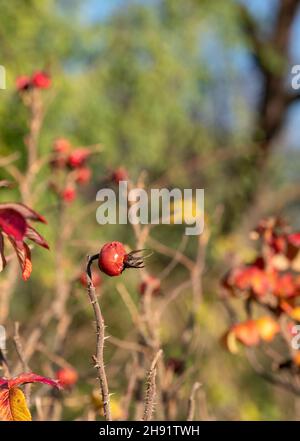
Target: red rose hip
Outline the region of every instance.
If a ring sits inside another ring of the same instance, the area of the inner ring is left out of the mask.
[[[127,254],[124,245],[120,242],[115,241],[105,244],[101,249],[98,260],[98,265],[101,271],[110,276],[118,276],[122,273],[125,268],[125,262]]]
[[[34,87],[42,89],[46,89],[50,87],[51,85],[51,79],[49,75],[45,72],[41,71],[38,71],[34,73],[31,80]]]
[[[135,250],[127,254],[123,243],[117,241],[113,241],[105,244],[101,249],[99,253],[92,256],[89,256],[86,271],[91,283],[92,281],[92,276],[91,267],[93,262],[97,260],[99,269],[106,274],[112,277],[121,275],[124,270],[128,268],[144,268],[144,260],[146,256],[141,255],[146,250]],[[88,289],[90,284],[88,280]]]
[[[78,380],[78,375],[77,371],[73,368],[69,367],[59,369],[56,373],[56,377],[60,384],[62,386],[66,388],[70,388],[76,384]]]

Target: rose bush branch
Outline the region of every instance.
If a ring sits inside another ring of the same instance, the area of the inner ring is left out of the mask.
[[[110,398],[107,379],[104,362],[104,353],[105,331],[105,326],[104,321],[98,300],[96,294],[95,288],[92,281],[92,277],[91,266],[94,261],[99,258],[98,254],[93,256],[88,256],[88,259],[86,271],[88,284],[87,289],[88,294],[94,313],[96,324],[96,353],[93,357],[95,364],[95,368],[97,369],[103,403],[104,411],[104,416],[107,421],[112,421],[110,406]]]

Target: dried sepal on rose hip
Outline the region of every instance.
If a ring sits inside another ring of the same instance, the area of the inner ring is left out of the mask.
[[[121,275],[124,270],[130,268],[143,268],[145,264],[144,259],[148,256],[143,255],[144,250],[135,250],[131,252],[127,253],[127,252],[123,243],[115,241],[104,244],[99,253],[89,258],[87,269],[87,273],[91,279],[91,265],[93,261],[97,260],[99,269],[104,273],[111,277],[117,276]]]

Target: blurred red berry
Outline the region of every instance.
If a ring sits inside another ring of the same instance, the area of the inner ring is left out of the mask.
[[[91,153],[89,149],[85,148],[80,148],[76,149],[69,155],[68,160],[68,165],[72,168],[77,168],[82,167],[85,163],[87,159],[90,155]]]
[[[117,184],[121,181],[127,181],[128,179],[128,173],[126,169],[122,167],[120,167],[113,171],[112,176],[112,180]]]
[[[69,152],[71,148],[71,144],[69,140],[64,138],[59,138],[54,141],[53,149],[55,153],[65,153],[63,154],[69,153]]]
[[[66,202],[69,203],[73,202],[76,198],[77,194],[76,195],[76,190],[72,187],[66,187],[62,192],[61,197],[62,195],[62,199]]]
[[[288,242],[294,246],[296,247],[300,247],[300,233],[292,233],[294,234],[289,234],[287,238]]]
[[[118,276],[122,273],[125,268],[125,261],[127,254],[124,246],[121,242],[115,241],[114,242],[106,243],[102,248],[99,255],[98,261],[98,265],[101,271],[110,276]]]
[[[78,380],[78,375],[77,371],[73,368],[69,367],[65,368],[63,368],[59,369],[56,373],[56,377],[60,384],[62,386],[66,388],[70,388],[76,384]]]
[[[31,86],[31,80],[29,76],[23,75],[18,77],[17,76],[16,83],[16,87],[18,91],[23,91],[29,89]]]
[[[260,340],[260,337],[256,321],[251,319],[250,319],[243,322],[236,324],[232,327],[232,331],[237,339],[238,340],[243,344],[247,346],[253,346],[258,344]]]
[[[92,274],[92,282],[94,286],[95,287],[96,287],[100,286],[102,282],[102,278],[101,277],[98,273],[94,272]],[[87,277],[86,272],[83,272],[80,276],[79,280],[82,285],[82,286],[87,287]]]
[[[172,357],[167,360],[166,365],[167,369],[171,370],[173,372],[178,375],[182,374],[184,372],[185,368],[185,364],[184,360],[178,358]]]
[[[31,80],[34,87],[42,89],[46,89],[50,87],[51,85],[51,79],[49,75],[45,72],[41,71],[36,71],[32,76],[32,80]]]
[[[297,296],[299,294],[299,290],[295,280],[294,279],[291,273],[287,273],[282,275],[277,275],[275,282],[274,291],[274,295],[277,296],[284,298],[289,298]]]
[[[82,167],[78,169],[77,168],[75,179],[78,184],[82,184],[82,185],[86,184],[90,181],[91,177],[91,172],[90,168],[86,167]]]
[[[160,285],[161,287],[160,281],[159,279],[151,275],[148,275],[142,282],[140,285],[139,290],[140,294],[143,295],[147,291],[153,295],[159,295],[160,293]]]

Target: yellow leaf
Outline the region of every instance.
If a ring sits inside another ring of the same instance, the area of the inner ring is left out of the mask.
[[[17,388],[13,388],[7,389],[0,390],[0,421],[31,421],[31,415],[29,410],[27,406],[26,400],[24,394],[21,389]]]
[[[235,334],[233,331],[229,331],[225,333],[225,334],[222,338],[222,342],[225,347],[230,353],[234,354],[238,353],[239,349],[237,339]]]
[[[299,321],[300,319],[300,306],[296,306],[298,307],[293,308],[289,315],[291,315],[289,316],[295,320]]]

